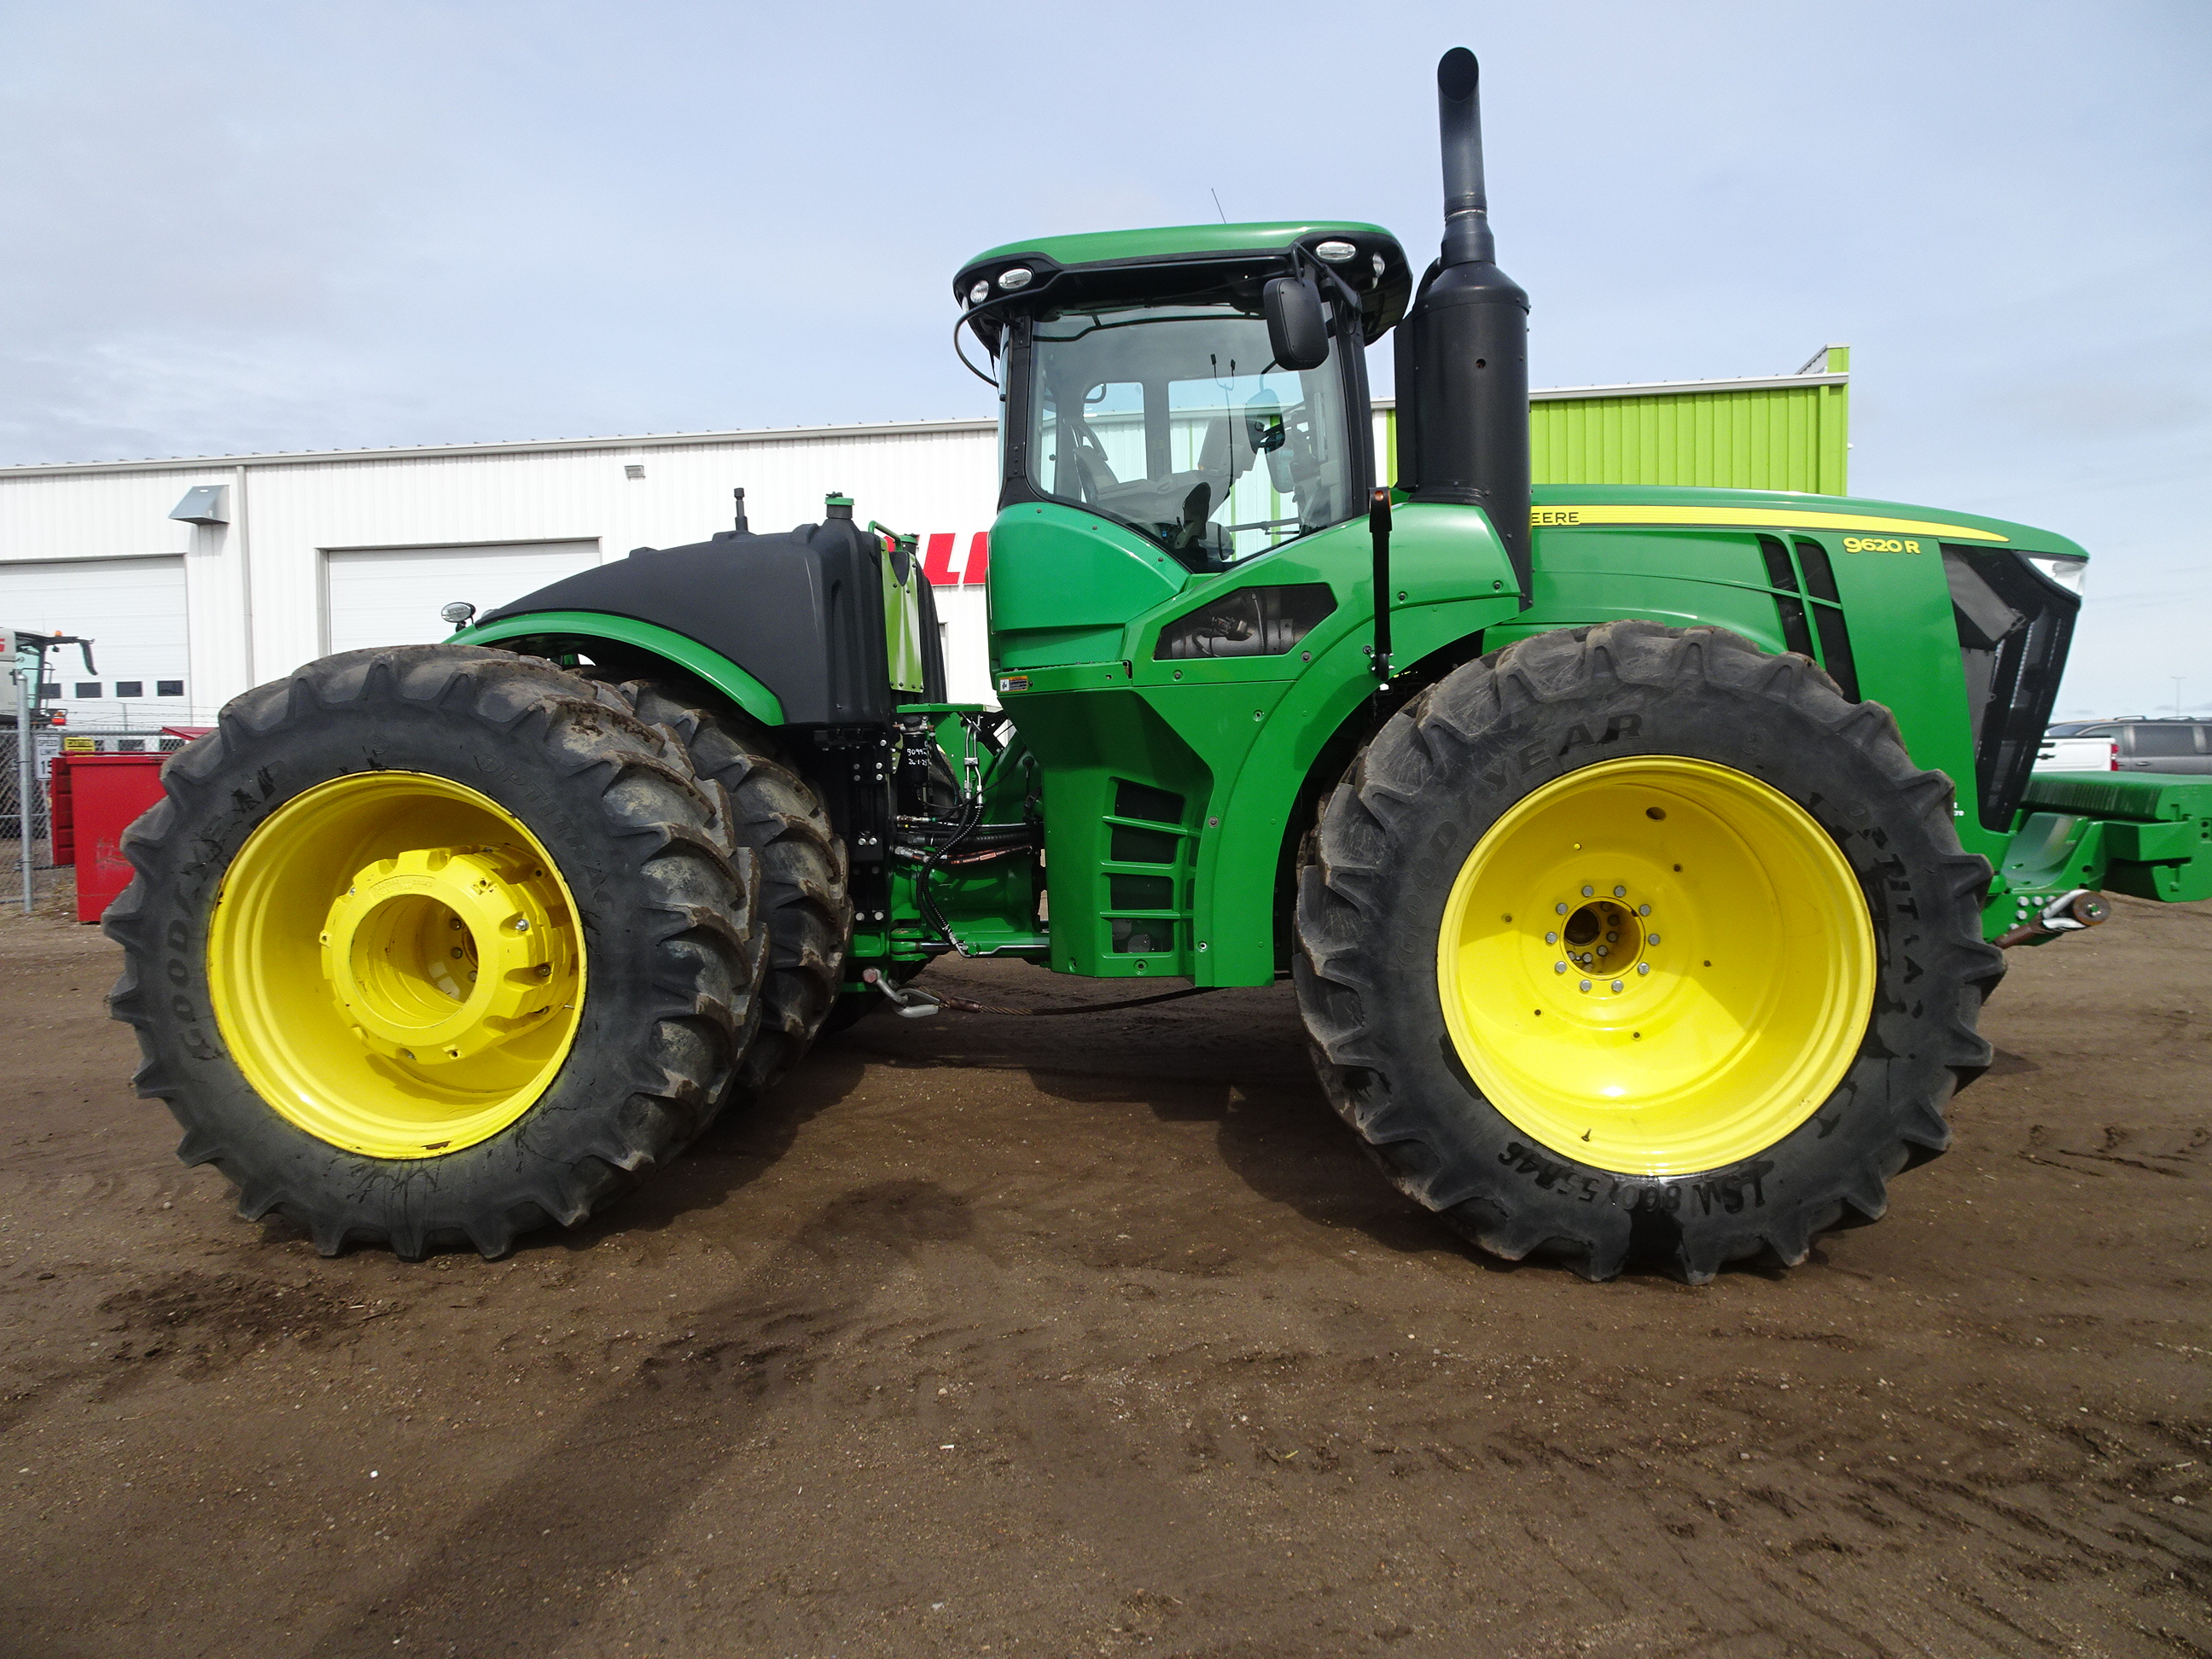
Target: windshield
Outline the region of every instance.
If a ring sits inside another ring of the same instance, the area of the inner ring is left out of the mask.
[[[1030,482],[1040,493],[1086,507],[1139,529],[1194,563],[1218,567],[1261,553],[1291,538],[1345,519],[1358,510],[1338,352],[1317,369],[1291,373],[1274,365],[1265,321],[1224,303],[1063,312],[1038,319],[1031,331]]]

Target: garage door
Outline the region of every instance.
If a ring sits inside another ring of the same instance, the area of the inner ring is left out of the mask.
[[[598,542],[592,540],[440,548],[425,547],[334,550],[325,553],[326,648],[330,653],[379,646],[436,641],[452,632],[439,613],[448,602],[466,601],[483,612],[599,562]]]
[[[92,639],[95,670],[88,672],[76,647],[48,653],[48,681],[60,689],[48,705],[67,710],[70,723],[155,727],[195,720],[189,684],[185,579],[181,556],[0,563],[0,618],[13,627],[45,633],[80,635]]]

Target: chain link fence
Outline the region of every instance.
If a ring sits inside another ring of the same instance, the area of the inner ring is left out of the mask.
[[[65,902],[74,896],[74,872],[55,866],[50,793],[53,759],[65,753],[167,753],[182,747],[188,739],[155,726],[106,727],[33,728],[30,733],[31,785],[27,799],[22,787],[21,736],[14,728],[0,727],[0,898],[9,908],[21,909],[26,896],[26,874],[30,908],[38,912]],[[24,844],[27,830],[29,841],[27,861]]]

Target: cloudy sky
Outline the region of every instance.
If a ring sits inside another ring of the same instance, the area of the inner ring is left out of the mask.
[[[2197,499],[2212,474],[2212,8],[2201,0],[1516,5],[1120,3],[1112,7],[585,3],[1,3],[0,463],[988,415],[990,394],[951,359],[949,276],[965,256],[1014,236],[1213,217],[1347,216],[1382,222],[1425,258],[1438,230],[1431,71],[1440,50],[1463,42],[1483,58],[1492,195],[1502,263],[1533,295],[1533,380],[1543,386],[1785,372],[1828,341],[1853,345],[1854,491],[2047,525],[2098,557],[2062,711],[2130,713],[2212,704],[2212,520]]]

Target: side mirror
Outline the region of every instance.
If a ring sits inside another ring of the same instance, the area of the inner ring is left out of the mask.
[[[1272,350],[1279,365],[1286,370],[1301,371],[1319,368],[1328,358],[1328,348],[1327,317],[1317,290],[1307,279],[1283,276],[1267,281],[1263,290],[1263,305]]]

